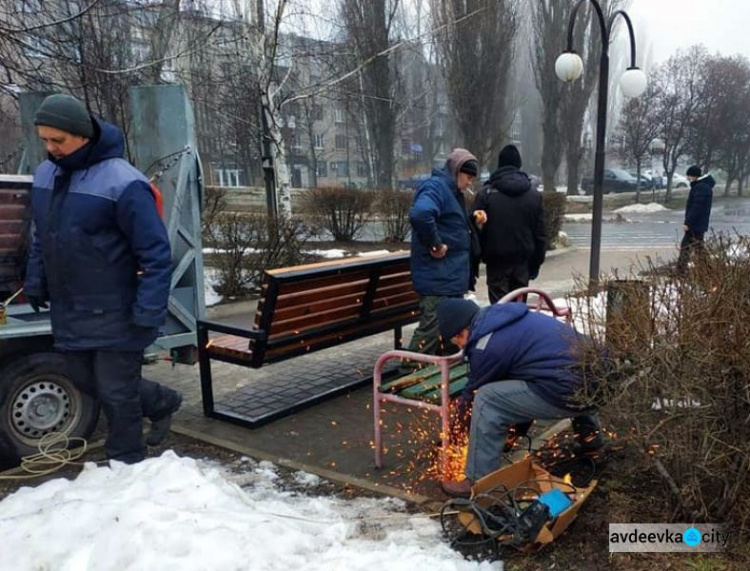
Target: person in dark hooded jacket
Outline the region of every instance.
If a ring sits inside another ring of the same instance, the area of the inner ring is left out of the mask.
[[[716,182],[710,174],[703,175],[700,167],[695,165],[688,168],[686,175],[691,185],[686,206],[684,222],[684,235],[680,245],[680,251],[677,264],[677,272],[684,273],[687,269],[688,262],[693,252],[700,252],[703,248],[704,234],[708,229],[712,203],[713,188]]]
[[[522,161],[518,149],[512,145],[508,145],[499,152],[498,167],[492,174],[475,199],[473,209],[486,213],[486,222],[480,228],[480,237],[482,260],[486,265],[487,283],[490,302],[495,303],[515,289],[528,286],[529,280],[536,279],[546,254],[546,235],[541,194],[534,188],[527,174],[521,171]]]
[[[463,195],[479,173],[479,163],[475,156],[465,149],[454,149],[449,156],[444,167],[433,171],[432,176],[417,188],[409,216],[412,228],[411,249],[411,266],[413,286],[420,298],[420,320],[409,344],[409,351],[427,354],[451,353],[453,348],[440,347],[436,313],[438,304],[445,298],[462,296],[473,287],[475,279],[472,269],[472,259],[473,227],[466,208]]]
[[[440,334],[462,348],[469,365],[469,380],[455,404],[456,416],[462,420],[471,417],[465,481],[443,483],[443,489],[451,496],[468,496],[474,481],[500,468],[503,446],[511,426],[539,419],[573,418],[573,428],[582,452],[593,452],[603,445],[596,411],[587,408],[576,399],[578,391],[584,386],[580,352],[590,339],[574,330],[571,326],[545,314],[530,311],[525,304],[513,303],[494,304],[482,309],[470,300],[450,299],[442,302],[438,309]]]
[[[142,416],[150,417],[152,424],[146,443],[156,445],[167,436],[171,415],[180,407],[182,396],[176,391],[140,377],[144,349],[156,340],[159,327],[165,322],[171,279],[171,252],[166,229],[158,213],[151,187],[144,175],[123,159],[124,137],[118,128],[91,116],[82,102],[69,95],[58,94],[47,97],[36,112],[34,124],[50,155],[35,171],[31,200],[34,230],[24,289],[28,302],[36,312],[49,302],[55,347],[65,355],[69,376],[78,389],[99,399],[110,428],[104,447],[108,458],[128,463],[140,462],[146,455],[142,435]]]

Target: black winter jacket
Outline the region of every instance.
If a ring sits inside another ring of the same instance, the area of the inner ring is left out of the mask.
[[[688,227],[690,232],[697,234],[703,234],[708,230],[712,201],[713,188],[715,185],[715,181],[711,175],[706,175],[691,183],[691,189],[689,193],[686,208],[684,224]]]
[[[535,276],[544,261],[546,252],[546,235],[541,194],[533,188],[527,174],[513,167],[503,167],[496,170],[479,192],[473,206],[473,210],[485,210],[487,214],[487,221],[480,234],[482,250],[482,260],[489,266],[502,266],[509,267],[527,265],[531,276]]]

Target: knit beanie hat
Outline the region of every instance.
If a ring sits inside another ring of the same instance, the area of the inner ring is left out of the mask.
[[[461,165],[459,172],[463,172],[475,177],[479,174],[479,165],[477,161],[473,160],[468,160]]]
[[[440,303],[437,309],[437,316],[440,336],[446,341],[459,334],[464,329],[469,327],[474,317],[480,309],[475,302],[461,298],[448,298]]]
[[[694,165],[689,167],[686,173],[686,176],[699,177],[702,175],[702,171],[700,167],[696,165]]]
[[[508,145],[503,147],[498,156],[498,168],[509,166],[520,169],[522,165],[521,155],[516,146],[512,145]]]
[[[73,96],[64,94],[54,94],[45,98],[35,115],[34,124],[53,127],[74,135],[90,138],[94,137],[94,127],[90,116],[83,102]]]

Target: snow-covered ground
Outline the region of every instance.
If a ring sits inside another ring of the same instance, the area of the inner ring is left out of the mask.
[[[633,204],[627,205],[615,210],[614,212],[619,213],[652,213],[656,212],[669,211],[670,209],[666,208],[664,205],[652,202],[653,203],[641,204]]]
[[[25,487],[0,501],[0,569],[13,571],[56,570],[62,571],[191,570],[368,571],[378,568],[390,571],[499,570],[502,564],[468,562],[442,542],[438,521],[427,517],[406,514],[400,501],[388,499],[361,499],[347,500],[281,491],[275,485],[278,476],[272,463],[245,461],[243,474],[231,473],[216,464],[182,458],[170,451],[132,466],[115,463],[113,467],[98,467],[89,463],[75,480],[55,479],[35,487]],[[294,475],[298,485],[316,485],[317,477],[301,473]]]
[[[223,300],[223,296],[219,295],[214,288],[219,282],[219,271],[213,268],[204,268],[204,292],[205,306],[210,307],[219,303]]]

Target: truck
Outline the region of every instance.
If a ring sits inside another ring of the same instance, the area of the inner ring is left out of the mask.
[[[31,236],[29,201],[33,177],[27,174],[0,175],[0,323],[0,470],[17,465],[23,456],[36,453],[41,439],[52,432],[71,437],[89,438],[97,426],[100,408],[96,400],[78,390],[74,379],[69,378],[61,355],[55,351],[48,311],[35,312],[25,303],[21,292]],[[135,87],[130,92],[133,118],[132,140],[136,153],[136,165],[146,172],[156,170],[155,176],[164,201],[164,219],[172,248],[173,270],[167,321],[157,340],[147,353],[167,353],[174,362],[193,364],[196,360],[196,323],[203,315],[205,308],[204,300],[200,213],[203,193],[200,163],[195,148],[193,114],[189,103],[181,86]],[[25,157],[19,171],[31,171],[44,155],[36,148],[36,159],[29,151],[37,143],[33,137],[33,112],[44,97],[38,94],[24,94],[21,103],[22,121],[28,128]],[[12,303],[3,303],[15,295]]]

